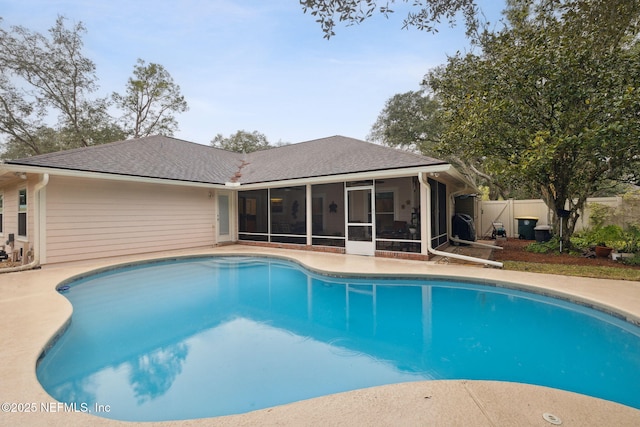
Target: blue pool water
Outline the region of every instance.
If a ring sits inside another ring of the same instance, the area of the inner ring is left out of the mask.
[[[70,283],[64,294],[75,308],[69,328],[40,361],[36,371],[41,384],[54,399],[110,419],[145,421],[187,419],[234,414],[348,390],[391,383],[433,379],[474,379],[515,381],[570,390],[640,408],[640,328],[594,310],[533,294],[465,283],[433,280],[335,278],[314,274],[293,263],[266,258],[218,257],[147,264],[104,272]]]

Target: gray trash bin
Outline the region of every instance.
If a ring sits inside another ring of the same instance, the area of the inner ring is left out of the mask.
[[[548,242],[551,238],[551,227],[547,225],[539,225],[541,226],[536,226],[534,229],[535,240],[539,243]]]

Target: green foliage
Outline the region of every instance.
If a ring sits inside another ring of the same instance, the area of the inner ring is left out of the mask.
[[[529,244],[524,248],[528,251],[534,253],[546,254],[555,252],[558,253],[560,248],[560,241],[558,237],[554,236],[549,241],[545,242],[534,242]]]
[[[49,29],[47,36],[20,26],[14,26],[9,29],[0,28],[0,135],[4,136],[2,157],[12,159],[62,150],[89,146],[124,139],[128,136],[138,137],[153,134],[171,135],[178,126],[173,114],[186,111],[187,105],[177,86],[163,67],[157,64],[146,64],[140,59],[134,69],[134,77],[129,80],[125,95],[113,94],[112,98],[123,111],[122,126],[110,114],[113,104],[111,99],[96,97],[97,83],[96,68],[94,62],[84,55],[82,37],[87,31],[81,22],[68,27],[64,17],[58,17],[54,26]],[[58,120],[56,124],[49,123],[52,116]]]
[[[401,148],[421,152],[422,154],[436,156],[434,145],[439,141],[442,128],[439,103],[429,95],[425,95],[423,91],[410,91],[405,93],[395,95],[387,101],[383,110],[379,115],[371,130],[368,139],[388,146]]]
[[[134,69],[133,77],[129,78],[124,95],[113,93],[112,98],[116,104],[124,113],[121,120],[124,130],[130,137],[137,138],[156,134],[172,136],[178,126],[174,114],[188,111],[187,103],[180,91],[180,87],[173,80],[170,74],[162,65],[153,63],[146,64],[144,60],[138,59]]]
[[[640,254],[637,254],[632,257],[625,258],[621,258],[620,262],[621,262],[626,265],[633,266],[640,266]]]
[[[251,132],[240,130],[226,138],[221,134],[217,134],[211,142],[211,146],[225,150],[243,153],[248,153],[260,150],[267,149],[272,147],[264,134],[255,131]]]
[[[634,225],[629,225],[624,229],[617,225],[610,224],[603,227],[596,228],[592,228],[576,233],[571,239],[572,244],[578,248],[585,249],[598,245],[612,247],[618,252],[631,253],[636,253],[640,252],[640,226]]]
[[[589,203],[590,212],[589,223],[592,228],[598,229],[604,226],[605,222],[610,219],[613,215],[615,209],[609,206],[603,204],[597,203]]]
[[[104,142],[98,139],[104,130],[110,128],[107,111],[108,105],[105,99],[92,96],[97,88],[95,70],[95,64],[82,53],[82,36],[86,31],[81,22],[68,29],[64,17],[59,17],[47,36],[20,26],[14,26],[7,30],[0,27],[0,132],[7,137],[8,150],[17,153],[30,155],[43,153],[59,146],[82,147]],[[58,122],[55,129],[45,125],[45,120],[52,113],[57,116]],[[51,135],[64,136],[64,141],[48,139]]]
[[[640,255],[640,226],[635,224],[628,226],[623,232],[621,241],[616,243],[618,245],[614,247],[620,252],[631,253],[635,253]]]
[[[334,29],[336,25],[336,19],[340,22],[345,22],[349,25],[358,24],[378,13],[387,16],[395,11],[391,7],[397,3],[409,3],[409,0],[387,0],[383,1],[369,0],[299,0],[304,12],[309,13],[315,17],[327,39],[335,35]],[[472,33],[477,28],[475,0],[416,0],[411,2],[411,8],[404,22],[404,28],[412,26],[422,30],[436,32],[436,25],[445,18],[452,26],[460,12],[463,16],[467,27],[467,33]]]
[[[445,121],[442,141],[470,159],[483,159],[484,171],[502,180],[517,182],[540,195],[552,211],[568,208],[571,214],[564,222],[563,238],[567,243],[587,198],[612,181],[624,179],[637,170],[640,162],[640,127],[637,116],[640,106],[640,41],[638,28],[640,5],[636,0],[570,0],[550,1],[513,0],[508,2],[506,26],[498,31],[486,31],[476,40],[482,52],[453,55],[445,66],[431,71],[425,81],[443,104]]]

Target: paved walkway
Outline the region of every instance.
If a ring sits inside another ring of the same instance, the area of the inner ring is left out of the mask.
[[[47,266],[40,270],[0,275],[0,402],[15,403],[13,409],[25,409],[24,404],[35,404],[35,411],[28,413],[0,412],[0,425],[22,426],[151,425],[147,423],[127,423],[108,420],[83,413],[43,411],[43,408],[58,409],[56,402],[42,389],[35,376],[36,361],[45,346],[72,314],[72,308],[66,299],[55,291],[56,285],[67,278],[120,263],[167,256],[232,253],[237,254],[267,254],[293,258],[315,270],[335,272],[404,275],[427,274],[446,277],[464,277],[501,284],[518,283],[517,288],[573,299],[620,315],[640,325],[640,282],[631,282],[555,276],[458,265],[443,265],[427,262],[340,255],[288,250],[279,250],[236,245],[224,247],[173,253]],[[554,425],[542,417],[547,412],[549,421],[561,420],[563,426],[640,426],[640,410],[602,400],[549,388],[513,383],[478,381],[428,381],[384,386],[327,396],[240,415],[208,419],[160,423],[164,425],[199,426],[252,426],[256,425],[349,426],[359,425],[372,426],[549,426]]]

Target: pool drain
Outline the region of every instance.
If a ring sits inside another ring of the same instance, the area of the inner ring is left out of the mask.
[[[554,425],[560,425],[562,424],[562,420],[556,416],[550,413],[543,413],[542,418],[551,424]]]

